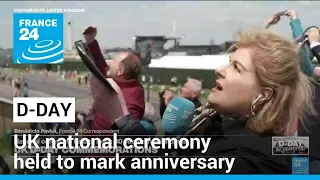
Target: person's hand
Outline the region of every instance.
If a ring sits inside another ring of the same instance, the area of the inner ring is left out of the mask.
[[[94,26],[88,26],[88,27],[84,29],[83,34],[84,37],[88,44],[89,43],[90,43],[94,41],[97,34],[97,28]]]
[[[174,95],[173,95],[172,91],[167,90],[165,91],[163,96],[165,105],[169,104],[169,102],[173,99]]]
[[[289,17],[291,19],[289,20],[294,20],[298,18],[297,13],[295,10],[290,10],[286,11],[285,15]]]
[[[310,44],[316,42],[320,42],[320,33],[319,29],[315,28],[310,28],[306,33],[307,37],[308,35],[308,39],[310,43]]]
[[[91,75],[90,78],[90,90],[92,97],[93,102],[92,105],[92,109],[97,113],[103,115],[106,119],[111,121],[111,124],[116,120],[120,118],[129,114],[124,98],[124,97],[120,88],[114,80],[110,78],[106,78],[116,92],[118,93],[116,94],[109,89],[103,85],[101,81],[93,75]]]
[[[280,21],[280,17],[279,16],[275,16],[275,14],[273,17],[268,19],[265,24],[265,28],[268,29],[271,25],[275,25],[276,24]]]

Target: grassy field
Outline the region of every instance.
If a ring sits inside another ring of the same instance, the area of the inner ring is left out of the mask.
[[[6,138],[4,138],[0,140],[0,155],[7,156],[11,155],[11,145],[9,144],[9,140]]]

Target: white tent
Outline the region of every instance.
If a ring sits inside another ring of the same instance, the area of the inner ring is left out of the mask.
[[[159,59],[153,59],[151,60],[151,64],[148,66],[151,68],[158,68],[177,69],[185,69],[206,70],[214,70],[220,67],[229,63],[229,56],[227,55],[204,55],[202,56],[165,56]]]
[[[214,70],[220,67],[229,63],[229,55],[205,55],[201,56],[165,56],[159,59],[153,59],[151,60],[151,64],[149,66],[150,68],[154,68],[175,69],[183,69],[204,70]],[[109,64],[112,60],[107,60],[105,61]]]

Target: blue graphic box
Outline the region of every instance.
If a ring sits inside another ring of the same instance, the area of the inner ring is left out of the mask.
[[[307,157],[292,157],[292,174],[309,174],[309,158]]]
[[[63,49],[64,45],[64,19],[62,13],[15,13],[13,16],[13,34],[14,38],[13,43],[13,64],[62,64],[64,55]]]

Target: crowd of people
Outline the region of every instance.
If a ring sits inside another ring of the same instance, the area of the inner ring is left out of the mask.
[[[316,143],[317,132],[320,128],[317,114],[320,110],[317,106],[317,94],[318,84],[312,79],[316,71],[312,61],[315,56],[320,62],[319,54],[320,50],[320,32],[318,27],[313,26],[304,30],[295,10],[289,10],[284,13],[290,20],[294,41],[284,38],[268,30],[272,26],[280,22],[280,16],[275,15],[266,23],[266,29],[249,31],[242,33],[238,42],[234,47],[236,49],[230,58],[229,64],[216,70],[217,79],[208,98],[208,104],[202,105],[199,99],[202,89],[201,81],[190,78],[181,89],[180,96],[193,102],[197,111],[195,116],[207,112],[203,109],[213,109],[220,114],[207,120],[194,134],[199,135],[219,135],[210,146],[209,156],[220,156],[237,157],[232,173],[278,173],[283,174],[291,172],[291,166],[288,162],[286,156],[272,156],[269,145],[273,136],[282,136],[305,135],[310,136],[310,160],[315,167],[311,166],[311,170],[320,169],[318,163],[320,159]],[[146,123],[141,123],[145,113],[145,104],[143,87],[138,80],[141,70],[139,59],[131,52],[120,52],[109,66],[105,62],[96,39],[97,31],[95,27],[90,26],[83,33],[95,62],[101,71],[117,91],[118,95],[109,92],[93,75],[90,80],[93,103],[91,113],[95,115],[90,128],[97,129],[105,129],[114,128],[119,129],[122,135],[149,135],[156,134],[154,128],[147,127]],[[172,92],[166,90],[160,93],[160,112],[161,116],[174,96]],[[182,152],[189,156],[198,156],[197,152]],[[107,105],[112,103],[112,109]],[[236,136],[241,134],[246,136]]]
[[[205,105],[198,100],[202,90],[201,80],[189,78],[181,89],[180,96],[193,102],[195,109],[195,116],[209,117],[190,135],[205,136],[214,135],[206,155],[194,150],[186,150],[177,152],[182,156],[235,157],[236,159],[231,174],[291,174],[291,163],[288,156],[273,156],[270,145],[272,136],[310,136],[310,173],[319,173],[320,167],[319,145],[316,141],[320,134],[319,110],[320,97],[319,85],[313,78],[317,71],[312,63],[314,56],[320,61],[320,29],[314,25],[304,30],[295,10],[289,10],[284,13],[291,20],[290,25],[292,29],[293,39],[287,39],[267,29],[280,22],[280,16],[274,15],[267,21],[266,29],[252,30],[241,33],[239,40],[234,46],[235,50],[230,57],[230,63],[220,68],[215,71],[217,78]],[[80,128],[99,130],[114,129],[119,130],[120,135],[156,135],[159,131],[153,121],[156,111],[152,105],[145,102],[144,88],[138,79],[141,74],[142,68],[139,58],[133,52],[127,51],[120,52],[109,65],[105,62],[96,37],[98,32],[96,27],[90,26],[84,30],[83,34],[96,65],[116,92],[115,94],[93,75],[89,76],[90,90],[92,101],[88,121],[81,121]],[[160,101],[160,110],[161,117],[170,101],[174,98],[174,94],[167,90],[159,93]],[[214,174],[225,173],[225,169],[212,171],[208,170],[191,169],[186,172],[177,169],[175,173],[205,173]],[[213,116],[206,116],[213,111],[219,112]],[[152,171],[145,170],[146,174]],[[303,35],[305,38],[299,41]]]

